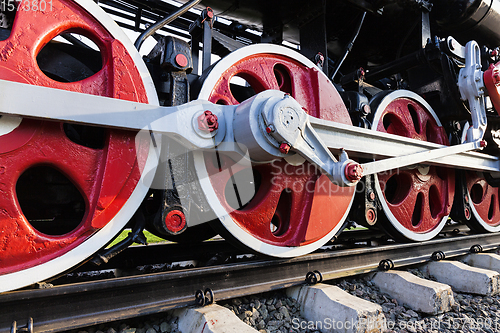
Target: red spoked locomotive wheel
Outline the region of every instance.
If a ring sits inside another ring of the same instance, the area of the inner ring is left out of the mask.
[[[196,169],[203,189],[223,228],[240,243],[253,250],[270,256],[289,257],[309,253],[326,243],[340,230],[352,203],[355,189],[339,187],[333,184],[312,165],[299,156],[264,163],[242,162],[221,152],[216,154],[200,153],[195,154]],[[310,61],[298,53],[281,46],[261,44],[241,48],[218,62],[206,76],[199,97],[215,103],[234,105],[264,90],[273,89],[288,93],[299,102],[311,116],[351,125],[348,113],[338,93],[327,77]],[[236,77],[245,81],[244,85],[233,84]]]
[[[481,231],[496,232],[500,230],[500,195],[498,187],[494,187],[487,182],[483,173],[481,172],[467,171],[465,174],[465,182],[467,191],[466,196],[468,202],[471,209],[468,216],[471,220],[466,220],[468,225],[475,230]]]
[[[149,188],[142,176],[146,169],[154,168],[153,147],[148,140],[136,140],[136,132],[99,129],[88,127],[2,116],[0,123],[0,291],[16,289],[56,275],[83,261],[107,243],[121,230],[134,214]],[[151,78],[139,54],[115,22],[91,0],[54,0],[45,9],[16,11],[8,37],[0,42],[0,79],[140,102],[159,104]],[[86,47],[78,42],[71,44],[54,41],[57,35],[72,40],[81,36],[80,40],[91,40],[96,48]]]
[[[455,188],[455,174],[453,169],[424,165],[418,165],[375,175],[375,187],[386,218],[381,218],[382,227],[395,237],[401,239],[417,241],[428,240],[436,236],[446,223],[452,207]],[[376,111],[371,129],[383,132],[444,145],[449,145],[446,133],[439,120],[428,103],[415,93],[403,90],[399,90],[388,94],[372,109]]]

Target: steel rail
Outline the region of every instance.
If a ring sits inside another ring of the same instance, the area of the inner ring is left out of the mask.
[[[163,273],[156,273],[124,278],[116,278],[95,282],[86,282],[60,286],[46,289],[15,291],[0,294],[0,333],[10,332],[12,321],[17,321],[21,325],[32,317],[34,322],[34,332],[55,332],[160,312],[175,308],[194,305],[195,290],[209,288],[214,292],[215,301],[280,289],[303,284],[307,273],[318,269],[326,280],[375,271],[382,259],[391,259],[396,268],[429,261],[433,252],[443,251],[448,258],[469,253],[471,246],[478,244],[485,250],[495,249],[500,243],[500,233],[492,234],[470,235],[439,239],[420,243],[400,244],[316,253],[292,259],[267,259],[238,264],[230,264],[204,268],[195,268]]]

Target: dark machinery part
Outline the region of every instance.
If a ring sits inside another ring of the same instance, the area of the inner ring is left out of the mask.
[[[481,245],[480,244],[476,244],[476,245],[471,246],[470,251],[472,253],[479,253],[483,251],[483,249]]]
[[[364,180],[357,185],[357,193],[355,197],[350,215],[351,220],[367,228],[376,227],[378,218],[378,213],[381,209],[374,186],[374,175],[365,176]]]
[[[195,74],[199,72],[198,67],[198,62],[200,49],[199,44],[202,43],[202,63],[201,72],[205,71],[211,65],[212,43],[212,34],[214,14],[213,10],[209,6],[202,11],[202,12],[198,18],[193,22],[189,28],[189,32],[191,36],[191,48],[194,70]]]
[[[360,127],[366,128],[370,128],[369,121],[365,118],[371,113],[371,109],[369,104],[369,100],[367,96],[361,93],[354,91],[341,91],[341,96],[350,114],[353,125]]]
[[[313,271],[309,271],[306,275],[306,276],[305,280],[307,284],[312,285],[319,283],[320,283],[323,281],[323,277],[319,270],[315,270]]]
[[[143,232],[146,224],[146,221],[142,211],[138,210],[133,217],[131,222],[133,225],[132,231],[127,235],[127,237],[118,243],[111,247],[103,250],[99,252],[95,255],[91,261],[91,263],[97,266],[107,263],[110,259],[114,257],[126,249],[134,243],[137,243],[145,245],[147,244],[147,240]]]
[[[158,236],[172,241],[187,242],[196,242],[213,237],[216,233],[206,224],[194,227],[188,229],[188,221],[196,221],[205,219],[209,216],[208,220],[213,219],[210,208],[199,188],[193,165],[192,156],[189,150],[176,141],[166,138],[163,143],[162,148],[165,159],[161,161],[156,174],[152,192],[146,203],[146,210],[147,230]],[[196,69],[197,58],[193,61],[190,44],[180,39],[168,36],[161,38],[157,44],[145,59],[152,75],[162,105],[180,105],[186,103],[190,100],[190,85],[187,74]]]
[[[195,293],[195,304],[199,306],[204,306],[208,305],[213,304],[214,300],[214,295],[213,291],[209,288],[206,288],[204,292],[201,290],[197,290]]]
[[[363,25],[366,16],[366,12],[362,12],[359,22],[359,23],[351,39],[347,45],[346,44],[345,50],[342,56],[336,63],[334,68],[333,69],[333,74],[331,75],[332,81],[334,80],[337,73],[339,69],[348,55],[351,51]]]
[[[387,271],[394,268],[394,264],[392,260],[390,259],[384,259],[379,262],[379,270],[383,271]]]
[[[432,12],[432,17],[443,31],[454,36],[463,44],[470,40],[475,40],[492,48],[494,48],[500,45],[500,32],[498,28],[500,24],[500,2],[495,0],[433,0],[434,6]]]
[[[33,318],[30,317],[28,320],[26,325],[24,326],[19,327],[17,326],[17,322],[15,321],[12,322],[10,333],[33,333],[34,331],[33,325],[34,326]]]

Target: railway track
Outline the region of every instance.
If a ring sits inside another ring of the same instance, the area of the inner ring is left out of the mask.
[[[35,332],[57,332],[117,320],[146,315],[195,304],[195,291],[210,289],[217,301],[305,284],[306,273],[316,270],[320,272],[324,280],[329,280],[378,270],[381,261],[390,259],[396,268],[430,261],[433,253],[441,251],[449,258],[469,253],[472,246],[479,245],[486,251],[497,248],[500,243],[500,235],[494,234],[470,235],[465,232],[455,233],[451,232],[437,239],[421,243],[399,244],[387,244],[373,247],[357,242],[349,248],[337,249],[328,249],[329,245],[319,252],[292,259],[268,259],[258,258],[243,262],[196,268],[189,268],[172,271],[140,274],[140,275],[58,285],[45,289],[32,289],[9,292],[0,295],[0,332],[10,332],[13,320],[21,324],[33,318]],[[224,242],[215,242],[203,246],[223,251],[225,247]],[[130,251],[144,252],[143,248],[131,248]],[[124,253],[129,258],[135,257],[130,253]],[[115,267],[124,266],[117,261]]]

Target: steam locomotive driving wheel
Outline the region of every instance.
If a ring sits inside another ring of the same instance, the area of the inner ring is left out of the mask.
[[[289,257],[309,253],[329,241],[341,228],[352,203],[355,188],[341,187],[333,184],[313,166],[297,155],[267,163],[242,163],[222,152],[217,154],[199,153],[195,156],[196,169],[203,189],[220,222],[219,227],[227,237],[257,252],[276,257]],[[348,113],[337,91],[325,75],[311,62],[300,54],[280,46],[260,44],[239,49],[217,63],[205,77],[199,98],[227,105],[235,105],[264,90],[272,89],[286,92],[296,99],[311,116],[351,125]],[[243,85],[233,84],[235,76],[245,81]]]
[[[430,165],[416,165],[406,168],[393,170],[375,175],[375,189],[380,200],[385,217],[381,219],[382,225],[392,236],[402,240],[423,241],[431,239],[438,234],[445,224],[451,211],[455,189],[455,181],[454,170]],[[444,145],[449,145],[446,133],[439,120],[428,103],[415,93],[409,91],[399,90],[388,94],[374,103],[375,113],[372,126],[373,130]]]
[[[500,230],[500,195],[498,187],[494,187],[487,182],[482,172],[467,171],[465,174],[465,183],[467,191],[466,195],[466,202],[468,202],[471,212],[465,212],[467,224],[472,228],[479,231],[496,232]]]
[[[110,241],[121,230],[134,214],[150,187],[142,176],[147,170],[155,167],[150,140],[136,139],[136,132],[112,130],[3,116],[0,121],[0,292],[19,288],[61,273],[82,262]],[[154,87],[142,59],[126,36],[114,21],[91,0],[59,0],[43,10],[33,11],[17,10],[7,39],[0,41],[0,79],[152,104],[158,103]],[[96,48],[85,46],[74,39],[92,41]],[[73,43],[65,43],[62,39],[54,40],[57,36],[65,38]]]

